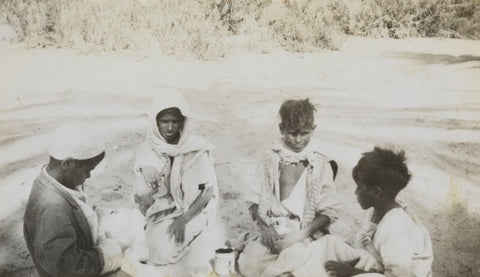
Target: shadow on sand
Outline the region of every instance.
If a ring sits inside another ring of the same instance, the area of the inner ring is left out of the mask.
[[[437,64],[450,65],[463,63],[475,61],[480,61],[480,56],[466,55],[456,56],[452,55],[436,54],[425,53],[409,52],[391,52],[383,55],[386,57],[402,59],[406,59],[415,61],[425,65],[432,65]]]

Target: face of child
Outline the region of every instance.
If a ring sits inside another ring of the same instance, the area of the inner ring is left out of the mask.
[[[311,139],[315,127],[305,127],[298,129],[294,130],[290,129],[285,129],[280,126],[280,130],[282,135],[283,143],[294,152],[300,152],[307,146]]]
[[[161,116],[157,119],[157,124],[159,131],[162,136],[168,143],[172,143],[179,139],[181,129],[182,131],[184,120],[182,115],[177,112],[172,111],[168,111]]]
[[[363,209],[367,209],[373,206],[374,202],[375,202],[375,198],[373,194],[373,189],[362,183],[357,183],[357,187],[355,191],[355,193],[357,197],[357,201]]]

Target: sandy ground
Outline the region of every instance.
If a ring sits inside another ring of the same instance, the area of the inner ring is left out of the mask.
[[[215,144],[216,169],[221,193],[219,218],[231,238],[252,227],[241,195],[256,165],[272,141],[278,138],[276,113],[282,100],[293,97],[308,97],[318,105],[317,126],[315,137],[323,146],[324,152],[339,162],[340,169],[336,184],[344,207],[343,218],[332,227],[332,232],[351,240],[364,213],[355,201],[351,170],[362,152],[370,150],[375,145],[388,146],[407,150],[409,166],[414,177],[401,196],[417,213],[431,233],[435,252],[434,276],[480,276],[480,81],[480,41],[425,39],[398,40],[349,38],[340,51],[307,54],[273,51],[267,54],[238,54],[216,61],[177,60],[173,57],[155,56],[146,58],[120,53],[81,55],[68,50],[48,49],[26,49],[20,45],[0,44],[0,204],[0,276],[36,276],[23,238],[22,223],[24,208],[33,180],[47,160],[46,149],[51,131],[63,121],[83,118],[103,128],[107,139],[107,157],[101,167],[85,186],[93,205],[113,207],[131,207],[130,201],[134,150],[144,137],[147,110],[155,93],[165,87],[177,88],[187,97],[193,109],[203,117],[196,126],[197,132]]]

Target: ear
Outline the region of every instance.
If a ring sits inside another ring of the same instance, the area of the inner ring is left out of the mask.
[[[382,188],[379,186],[375,186],[373,189],[373,196],[377,199],[383,199],[385,195],[383,188]]]
[[[73,168],[76,164],[76,160],[71,158],[66,158],[68,159],[62,160],[61,164],[61,168],[65,171],[65,170],[69,170]]]
[[[285,127],[284,123],[280,122],[282,123],[279,123],[279,129],[282,134],[285,132]]]

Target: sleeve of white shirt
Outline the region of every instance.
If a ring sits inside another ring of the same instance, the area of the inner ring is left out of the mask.
[[[379,253],[382,258],[385,272],[384,275],[388,277],[408,277],[413,276],[412,269],[413,255],[414,247],[410,238],[408,228],[402,228],[409,225],[407,224],[403,224],[401,221],[397,221],[395,226],[388,226],[387,230],[382,230],[382,233],[377,230],[376,237],[377,235]]]

